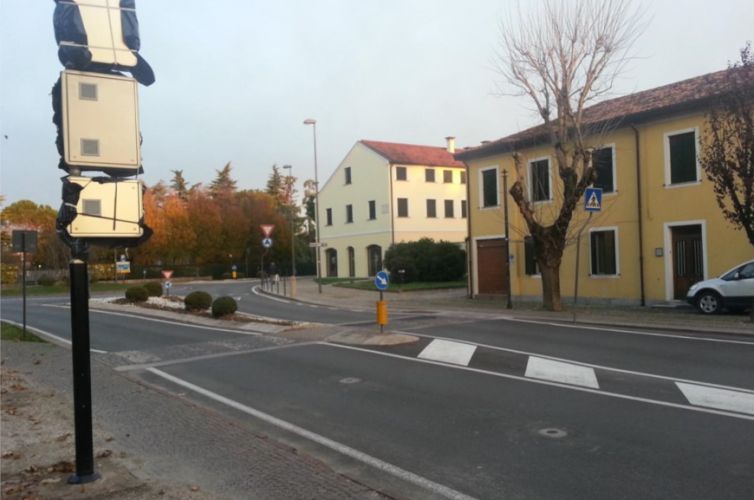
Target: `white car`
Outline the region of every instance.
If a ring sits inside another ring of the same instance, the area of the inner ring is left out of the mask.
[[[754,304],[754,259],[738,265],[717,278],[710,279],[696,283],[690,287],[687,293],[687,301],[704,314],[715,314],[721,312],[723,308],[733,311],[746,309]]]

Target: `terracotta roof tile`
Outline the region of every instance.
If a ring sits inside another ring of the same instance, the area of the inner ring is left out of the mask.
[[[701,107],[725,91],[725,74],[727,69],[659,87],[604,101],[584,109],[584,125],[610,124],[614,126],[626,126],[684,110],[689,110]],[[538,125],[480,146],[460,151],[454,156],[459,159],[471,159],[499,153],[546,142],[544,125]],[[752,81],[754,84],[754,71],[752,71]]]
[[[454,156],[443,147],[438,147],[395,143],[366,140],[361,140],[360,142],[384,157],[391,163],[396,164],[433,166],[464,167],[463,163],[454,159]]]

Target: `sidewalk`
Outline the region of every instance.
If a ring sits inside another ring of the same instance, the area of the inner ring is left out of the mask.
[[[192,402],[178,393],[156,390],[116,372],[93,356],[92,378],[95,468],[102,478],[86,485],[69,485],[66,481],[74,470],[73,418],[70,350],[51,344],[2,341],[2,481],[0,497],[10,499],[76,499],[93,498],[122,500],[171,499],[206,500],[219,498],[308,499],[320,498],[378,500],[384,496],[330,468],[314,456],[273,439],[247,419],[237,419]]]
[[[699,333],[712,333],[754,335],[754,326],[744,314],[729,314],[706,316],[689,307],[674,308],[668,307],[613,306],[603,305],[578,305],[575,309],[568,305],[565,312],[552,312],[543,310],[537,302],[514,302],[513,309],[506,309],[504,300],[478,299],[468,299],[465,289],[446,289],[448,290],[418,291],[398,293],[384,292],[384,299],[391,311],[419,312],[475,318],[482,316],[499,317],[504,316],[519,320],[545,321],[552,322],[642,328]],[[375,310],[375,304],[379,297],[378,291],[368,291],[323,284],[321,295],[315,282],[311,277],[297,278],[297,291],[296,300],[309,303],[355,309]]]

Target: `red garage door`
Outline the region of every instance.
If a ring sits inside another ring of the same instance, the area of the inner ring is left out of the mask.
[[[499,294],[497,295],[505,294],[505,285],[507,281],[507,273],[508,271],[505,260],[506,253],[506,240],[501,239],[477,240],[477,254],[478,266],[477,270],[479,295]]]

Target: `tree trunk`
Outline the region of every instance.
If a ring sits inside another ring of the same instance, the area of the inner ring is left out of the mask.
[[[562,306],[561,299],[559,273],[560,264],[553,266],[548,266],[546,262],[542,262],[540,266],[542,284],[543,306],[546,310],[555,311],[562,311]]]

